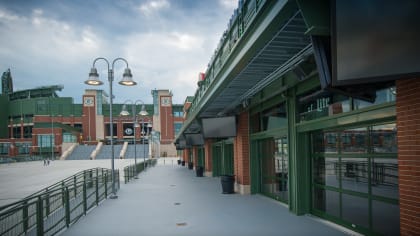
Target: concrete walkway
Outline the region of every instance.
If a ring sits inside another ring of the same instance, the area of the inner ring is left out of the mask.
[[[240,236],[253,235],[260,235],[264,236],[275,235],[348,235],[348,234],[308,216],[297,216],[289,213],[287,207],[280,203],[263,196],[257,195],[221,194],[220,178],[195,177],[195,172],[167,162],[165,166],[161,164],[140,174],[138,179],[121,186],[117,199],[108,199],[77,222],[62,234],[65,235],[181,235],[186,236],[191,235],[236,235]]]

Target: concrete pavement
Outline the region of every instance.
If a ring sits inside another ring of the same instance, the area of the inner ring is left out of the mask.
[[[158,235],[181,235],[185,236],[194,235],[239,235],[243,236],[250,235],[260,235],[265,236],[276,235],[348,235],[352,233],[341,228],[328,225],[310,216],[297,216],[290,213],[285,205],[263,196],[257,195],[222,194],[220,178],[202,177],[195,177],[195,172],[168,161],[163,165],[161,160],[157,166],[139,174],[139,179],[122,185],[118,193],[118,199],[108,199],[77,222],[64,232],[63,235],[145,235],[149,236]]]

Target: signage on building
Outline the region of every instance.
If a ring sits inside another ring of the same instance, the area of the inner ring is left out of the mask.
[[[133,129],[131,128],[126,128],[124,132],[126,135],[132,135],[133,133]]]
[[[84,97],[83,100],[83,105],[86,107],[90,107],[94,106],[94,97]]]

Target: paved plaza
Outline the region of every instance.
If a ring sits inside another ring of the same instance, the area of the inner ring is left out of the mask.
[[[185,167],[174,165],[170,162],[166,162],[164,166],[161,160],[158,165],[140,174],[138,179],[122,186],[118,193],[118,199],[108,199],[64,232],[66,236],[87,235],[145,235],[149,236],[160,235],[204,236],[227,235],[250,236],[260,235],[265,236],[276,235],[348,235],[352,233],[328,224],[312,216],[297,216],[290,213],[285,205],[260,195],[222,194],[220,178],[202,177],[195,177],[195,172]]]
[[[60,160],[50,161],[50,165],[44,166],[44,161],[18,162],[19,163],[1,164],[0,167],[0,206],[8,204],[19,200],[31,194],[58,182],[75,174],[80,171],[92,168],[100,167],[105,168],[111,168],[111,159],[106,159],[104,160]],[[120,181],[124,182],[123,175],[123,168],[134,163],[134,159],[115,159],[115,168],[120,170]]]
[[[156,166],[139,174],[139,179],[131,181],[127,184],[123,184],[122,171],[123,167],[134,164],[134,160],[115,160],[115,168],[120,169],[121,177],[121,188],[118,192],[118,199],[108,199],[63,232],[63,235],[179,235],[185,236],[194,235],[260,235],[264,236],[275,235],[349,235],[354,233],[343,228],[311,216],[299,216],[289,213],[287,206],[281,203],[259,195],[222,194],[220,178],[202,177],[195,177],[195,172],[185,167],[177,165],[176,158],[161,158]],[[0,165],[0,196],[2,205],[18,200],[30,194],[57,182],[82,170],[97,167],[110,168],[112,160],[91,160],[87,161],[52,161],[49,166],[44,166],[43,162],[31,162]]]

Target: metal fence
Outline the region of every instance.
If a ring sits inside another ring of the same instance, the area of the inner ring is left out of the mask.
[[[74,175],[29,196],[20,201],[0,207],[0,235],[54,235],[64,230],[77,221],[81,216],[86,215],[88,211],[107,198],[112,189],[111,169],[95,168],[82,171]],[[119,171],[115,170],[116,189],[120,189],[119,180]]]
[[[139,163],[131,165],[124,167],[124,182],[127,183],[132,179],[136,178],[137,175],[144,170],[149,167],[155,166],[157,162],[157,159],[153,158],[154,159],[149,159],[144,162]]]

